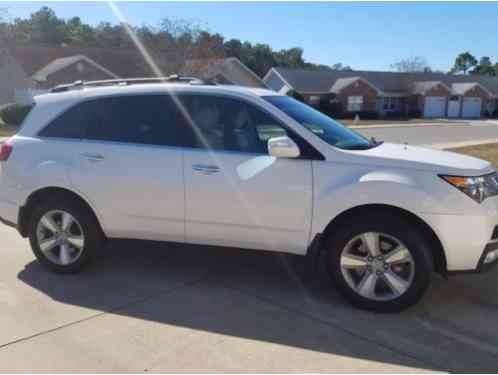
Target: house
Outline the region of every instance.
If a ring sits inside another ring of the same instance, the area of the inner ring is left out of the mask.
[[[204,79],[209,79],[221,84],[227,84],[252,87],[261,88],[266,88],[266,86],[262,79],[258,76],[238,59],[234,57],[228,58],[194,59],[186,61],[185,65],[181,71],[181,74],[190,75]]]
[[[6,56],[10,64],[0,63],[0,106],[13,102],[23,104],[31,102],[34,95],[45,92],[50,88],[59,84],[71,82],[78,80],[91,80],[110,79],[122,77],[154,77],[153,71],[145,62],[143,57],[138,50],[91,48],[87,47],[67,46],[19,45],[4,43],[0,56]]]
[[[268,87],[280,93],[296,92],[302,96],[305,102],[318,107],[325,97],[337,104],[342,115],[352,115],[362,113],[380,117],[399,116],[420,116],[430,118],[477,118],[496,114],[498,107],[498,77],[467,75],[449,75],[441,73],[408,73],[361,71],[335,71],[321,70],[317,71],[285,68],[271,68],[263,80]]]
[[[35,84],[24,71],[19,63],[13,58],[8,49],[4,44],[0,44],[0,108],[1,108],[8,104],[16,102],[16,98],[20,90],[28,90],[34,88]]]
[[[40,89],[49,89],[58,85],[78,80],[91,81],[96,80],[117,79],[120,77],[109,70],[86,56],[82,55],[71,56],[55,59],[32,75],[32,78]]]

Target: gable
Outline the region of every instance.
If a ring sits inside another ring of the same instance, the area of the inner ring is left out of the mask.
[[[285,86],[285,82],[272,70],[270,70],[263,80],[267,86],[269,88],[273,90],[278,92]]]

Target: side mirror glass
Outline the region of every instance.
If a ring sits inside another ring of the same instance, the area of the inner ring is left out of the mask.
[[[300,150],[296,143],[293,140],[286,136],[279,137],[275,137],[268,140],[268,151],[270,155],[279,158],[296,158],[300,156]]]

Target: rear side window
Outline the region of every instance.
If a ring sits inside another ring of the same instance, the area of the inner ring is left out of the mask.
[[[182,137],[182,118],[179,111],[169,96],[163,95],[143,95],[139,96],[126,96],[106,98],[95,101],[92,117],[88,122],[84,139],[96,140],[156,145],[180,146]]]
[[[77,105],[69,109],[61,115],[59,116],[40,132],[39,135],[43,137],[50,137],[76,139],[82,138],[84,133],[85,127],[92,113],[92,110],[94,106],[92,102],[86,102]]]

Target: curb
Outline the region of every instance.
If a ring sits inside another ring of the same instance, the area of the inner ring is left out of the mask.
[[[448,143],[431,144],[417,145],[413,145],[415,146],[438,149],[442,150],[455,148],[475,146],[490,144],[498,143],[498,138],[490,138],[492,139],[481,140],[460,142]]]
[[[390,124],[368,125],[344,125],[347,127],[353,129],[365,129],[386,128],[403,128],[426,127],[464,127],[468,126],[473,127],[483,127],[498,126],[498,122],[486,124],[480,123],[474,123],[470,122],[468,123],[442,123],[438,124],[434,123],[428,123],[406,124]]]

